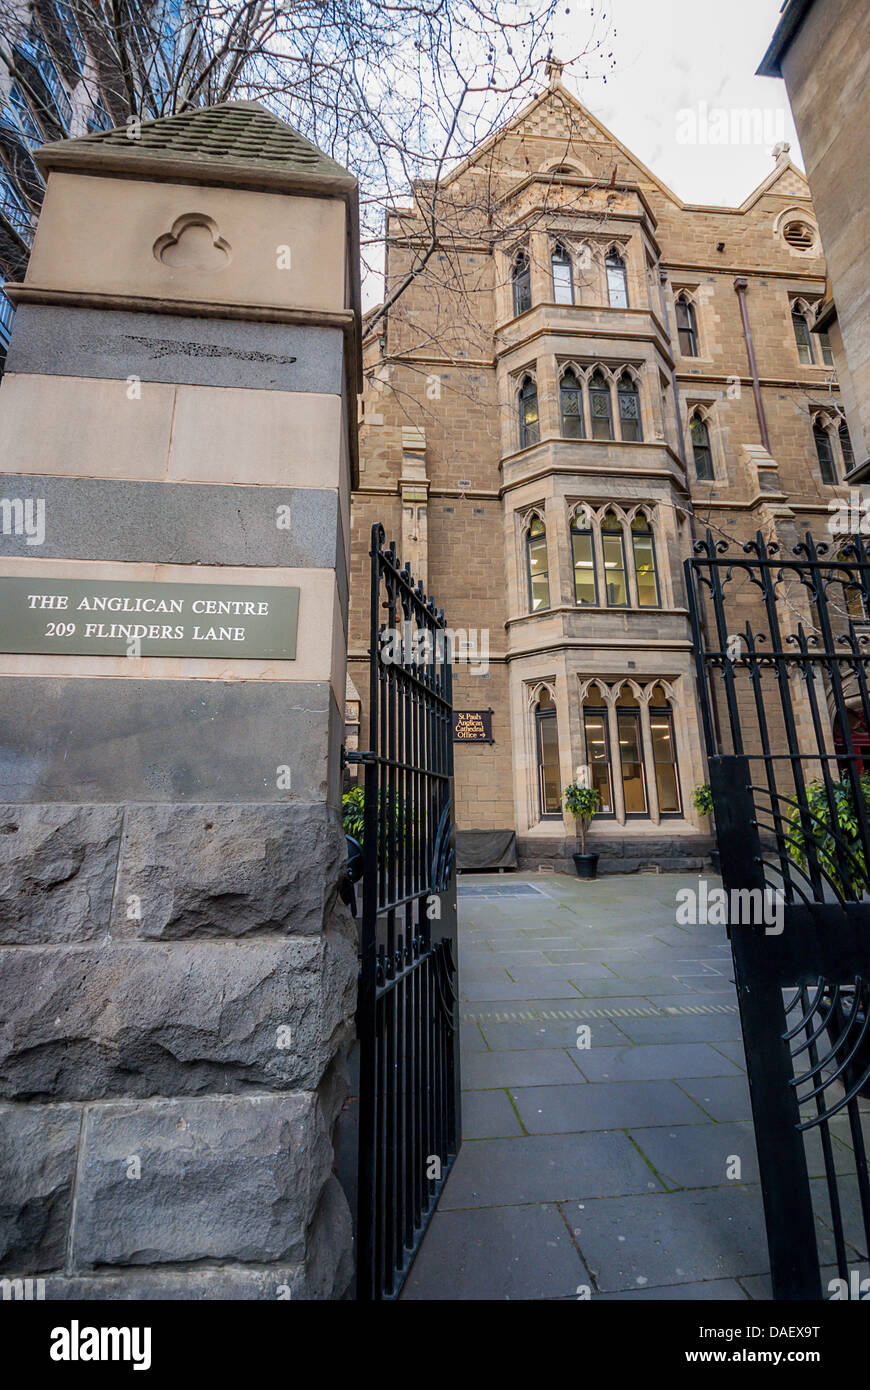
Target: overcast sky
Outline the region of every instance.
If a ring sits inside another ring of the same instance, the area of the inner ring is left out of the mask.
[[[581,65],[566,70],[564,80],[597,117],[686,202],[738,205],[774,166],[770,151],[779,138],[790,142],[793,162],[804,167],[782,80],[753,76],[776,27],[782,0],[616,0],[594,5],[595,21],[590,21],[588,0],[566,0],[572,13],[562,21],[566,34],[553,45],[560,58],[577,51],[592,30],[600,37],[612,25],[608,46],[616,63],[611,71],[601,59],[591,59],[589,79],[583,80]],[[752,111],[753,119],[740,115]]]

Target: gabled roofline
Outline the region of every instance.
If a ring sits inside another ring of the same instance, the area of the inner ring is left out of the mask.
[[[811,195],[805,173],[789,159],[778,162],[770,173],[735,211],[742,212],[748,211],[765,193],[772,190],[773,186],[781,176],[789,172],[796,174],[800,180],[806,187],[806,193],[785,193],[780,196],[791,198],[804,198],[811,202]]]
[[[680,200],[632,151],[589,110],[561,80],[555,79],[535,97],[518,111],[511,120],[493,132],[453,170],[441,181],[444,185],[449,184],[478,162],[491,147],[528,118],[541,105],[550,97],[557,94],[584,116],[586,120],[619,149],[636,167],[640,169],[665,196],[679,205]]]
[[[767,192],[783,173],[793,171],[807,187],[807,194],[791,194],[787,196],[811,198],[805,174],[790,159],[777,165],[739,206],[710,205],[685,202],[651,170],[567,88],[561,80],[556,79],[517,112],[511,120],[490,135],[442,180],[442,186],[447,186],[476,164],[496,143],[522,123],[553,94],[557,93],[579,112],[603,136],[609,141],[669,200],[681,211],[734,214],[745,213]],[[600,180],[583,175],[589,183],[600,184]],[[814,0],[799,0],[807,8]],[[619,180],[623,187],[629,186],[629,180]],[[635,183],[634,187],[639,190],[640,186]]]

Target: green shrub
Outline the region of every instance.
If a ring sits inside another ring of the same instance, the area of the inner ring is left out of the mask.
[[[364,820],[364,787],[356,786],[342,794],[342,815],[345,834],[362,843]]]
[[[832,796],[836,818],[837,840],[832,832],[831,810],[823,781],[814,781],[806,787],[806,798],[810,816],[806,827],[800,806],[794,801],[789,812],[787,838],[789,854],[804,872],[808,867],[807,846],[815,844],[818,864],[840,894],[847,896],[850,890],[859,898],[867,891],[867,869],[864,846],[861,839],[851,782],[843,780],[832,783]],[[861,793],[868,818],[870,821],[870,777],[866,774],[860,778]]]
[[[699,814],[703,815],[712,816],[714,812],[713,798],[711,788],[709,783],[696,785],[692,795],[692,801],[695,808]]]
[[[345,792],[342,798],[342,815],[344,831],[360,843],[364,843],[364,824],[365,794],[363,786],[356,786]],[[395,828],[395,843],[404,845],[413,823],[413,814],[410,808],[399,798],[398,794],[394,794],[393,820]],[[390,793],[378,792],[378,824],[380,833],[382,809],[390,799]]]
[[[580,839],[581,853],[586,854],[587,833],[591,820],[601,808],[601,796],[597,788],[581,786],[577,783],[571,783],[563,791],[565,807],[575,819]]]

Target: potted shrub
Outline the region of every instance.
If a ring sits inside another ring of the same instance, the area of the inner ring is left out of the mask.
[[[799,804],[794,801],[788,815],[787,843],[790,856],[804,873],[809,869],[808,846],[815,846],[815,861],[824,876],[842,897],[852,892],[859,901],[869,892],[866,860],[850,780],[843,780],[832,783],[832,797],[837,824],[832,828],[831,808],[824,784],[820,781],[811,782],[806,789],[806,799],[810,817],[807,825]],[[870,1004],[870,987],[864,982],[860,987],[860,996],[851,1028],[848,1021],[854,1002],[854,987],[842,988],[835,1004],[831,992],[826,992],[822,1005],[827,1010],[834,1003],[827,1025],[830,1042],[841,1060],[847,1055],[862,1031]],[[870,1068],[870,1034],[859,1046],[844,1077],[847,1085]],[[870,775],[860,777],[861,797],[870,816]],[[870,1095],[870,1077],[860,1088],[862,1095]]]
[[[595,788],[582,786],[575,782],[564,789],[564,799],[565,807],[575,819],[580,843],[580,851],[573,856],[577,877],[584,879],[595,879],[599,854],[587,852],[587,836],[590,823],[595,814],[601,809],[601,799],[599,791]]]
[[[697,812],[701,815],[708,816],[711,822],[712,829],[714,814],[714,807],[711,788],[709,783],[704,783],[696,786],[692,795],[692,802]],[[720,873],[720,861],[718,848],[714,846],[710,851],[710,856],[713,869],[716,873]]]

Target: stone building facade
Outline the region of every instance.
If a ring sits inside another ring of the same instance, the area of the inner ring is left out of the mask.
[[[457,830],[516,830],[520,866],[567,867],[576,845],[574,823],[561,806],[561,790],[586,766],[605,804],[590,837],[607,870],[700,865],[710,844],[708,822],[692,808],[692,789],[706,779],[682,564],[699,534],[740,542],[759,533],[790,546],[807,530],[823,534],[853,455],[838,399],[830,341],[812,330],[816,307],[825,297],[826,269],[807,181],[778,145],[770,174],[738,208],[685,205],[572,96],[553,62],[548,88],[483,146],[437,191],[417,185],[408,206],[392,211],[387,224],[386,299],[421,257],[426,263],[390,311],[370,315],[362,421],[360,482],[352,506],[351,708],[365,742],[369,540],[372,522],[381,519],[404,559],[436,598],[456,635],[455,708],[492,710],[492,743],[456,744]]]
[[[788,0],[758,73],[784,78],[804,155],[829,273],[831,294],[820,307],[815,327],[829,333],[842,392],[843,406],[853,442],[854,464],[848,482],[865,482],[870,471],[870,231],[861,196],[856,198],[856,189],[867,189],[870,171],[870,8],[861,0]]]

